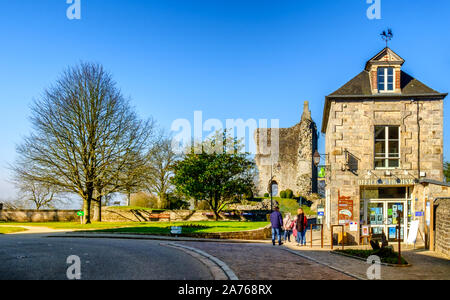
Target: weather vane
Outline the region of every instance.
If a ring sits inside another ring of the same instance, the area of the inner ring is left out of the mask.
[[[387,32],[385,29],[381,34],[382,39],[386,42],[386,49],[388,46],[388,42],[393,38],[393,34],[392,29],[388,29]]]

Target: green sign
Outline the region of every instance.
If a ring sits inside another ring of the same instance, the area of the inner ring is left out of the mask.
[[[320,167],[318,175],[319,178],[325,178],[325,167]]]
[[[84,216],[84,211],[79,211],[78,213],[77,211],[77,216]]]

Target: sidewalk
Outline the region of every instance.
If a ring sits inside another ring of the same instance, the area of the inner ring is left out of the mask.
[[[180,244],[198,249],[216,257],[226,263],[236,274],[240,280],[355,280],[354,277],[310,260],[288,252],[284,246],[274,246],[270,243],[251,244],[237,243],[232,244],[222,242],[215,243],[184,242]]]
[[[420,249],[415,249],[411,246],[407,247],[402,245],[402,256],[413,266],[409,267],[393,267],[381,265],[381,279],[386,280],[450,280],[450,261],[447,257],[431,251]],[[370,265],[364,261],[331,253],[330,245],[329,241],[324,242],[324,248],[320,248],[320,232],[313,232],[313,248],[310,247],[310,231],[307,236],[308,245],[299,247],[291,236],[291,243],[285,243],[285,247],[297,253],[303,257],[311,259],[361,278],[367,279],[367,270]],[[345,249],[370,249],[370,246],[345,246]],[[341,246],[334,246],[334,249],[341,249]],[[394,248],[397,252],[397,247],[395,244]]]

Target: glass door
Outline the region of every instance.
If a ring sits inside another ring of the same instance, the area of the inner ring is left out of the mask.
[[[389,242],[393,242],[397,241],[397,237],[398,215],[402,216],[400,219],[401,230],[400,228],[400,238],[402,242],[404,240],[405,232],[404,224],[407,224],[407,213],[405,213],[406,205],[406,201],[372,200],[367,202],[367,224],[371,226],[372,236],[375,239],[381,239],[383,232],[384,232]]]
[[[404,237],[405,226],[404,228],[406,214],[405,213],[405,202],[386,202],[387,215],[386,230],[388,241],[391,242],[397,241],[398,235],[397,231],[397,227],[400,220],[400,240],[403,241]],[[402,217],[399,220],[398,217],[400,216]]]
[[[383,202],[379,201],[370,201],[367,205],[367,224],[371,226],[372,233],[372,237],[375,239],[381,239],[382,234],[384,229],[385,229],[385,215],[384,217],[385,211],[385,205]]]

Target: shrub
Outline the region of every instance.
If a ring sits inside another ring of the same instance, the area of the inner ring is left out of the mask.
[[[268,193],[266,193],[265,192],[264,197],[269,197],[271,195]]]
[[[197,210],[211,210],[211,207],[207,201],[203,200],[199,201],[198,200],[196,207]]]
[[[286,194],[287,196],[286,191],[281,191],[280,193],[280,197],[284,199],[285,197],[286,199]]]
[[[250,190],[245,193],[243,198],[246,200],[252,200],[254,197],[253,191],[251,190]]]
[[[132,206],[148,208],[158,208],[158,198],[155,196],[151,194],[143,192],[140,192],[136,194],[131,195],[130,204]]]
[[[184,199],[180,197],[172,196],[174,195],[169,195],[168,198],[169,209],[177,210],[188,209],[190,205],[190,203]]]
[[[292,190],[288,189],[285,191],[286,198],[291,199],[293,199],[294,195]]]

